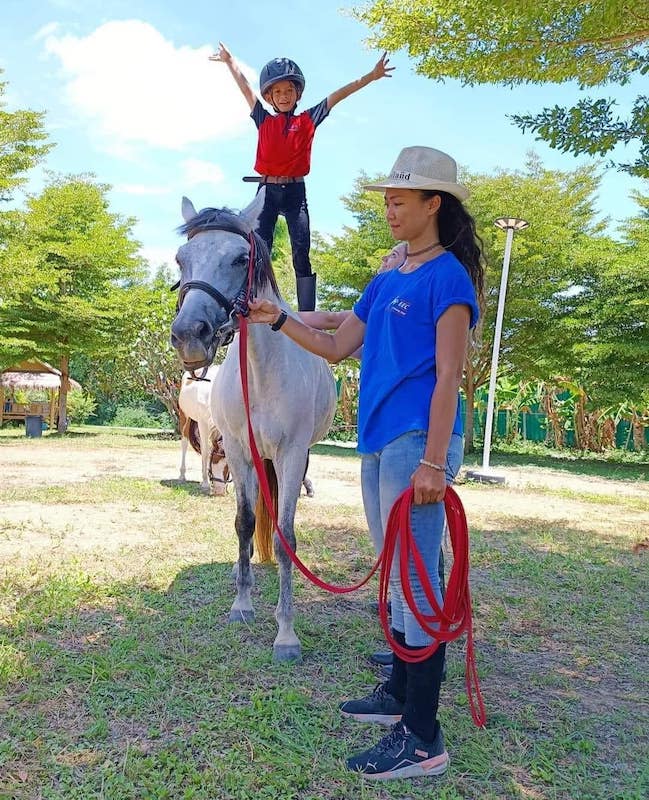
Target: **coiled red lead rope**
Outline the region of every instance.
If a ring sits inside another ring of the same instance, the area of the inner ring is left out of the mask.
[[[386,528],[379,582],[379,615],[386,638],[392,649],[404,662],[415,663],[427,659],[435,652],[441,642],[450,642],[460,637],[466,630],[467,638],[465,669],[465,684],[472,718],[477,726],[482,727],[486,724],[486,714],[476,667],[473,634],[472,607],[469,584],[469,536],[465,513],[460,499],[454,489],[447,486],[444,499],[446,515],[454,557],[442,607],[438,603],[422,557],[416,545],[411,526],[411,515],[414,491],[411,485],[397,498],[390,512]],[[406,602],[421,627],[434,640],[431,644],[414,651],[401,645],[393,638],[388,620],[387,603],[390,569],[395,553],[398,553],[400,580]],[[420,612],[413,597],[410,576],[411,565],[413,565],[426,598],[435,613],[427,615]]]

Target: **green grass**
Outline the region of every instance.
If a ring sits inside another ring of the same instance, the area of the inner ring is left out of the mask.
[[[177,442],[119,432],[63,437],[51,435],[32,443],[1,431],[3,458],[12,476],[53,452],[84,463],[74,483],[50,472],[38,485],[17,481],[0,489],[0,545],[7,556],[0,573],[0,800],[163,800],[341,800],[349,798],[388,800],[539,800],[639,800],[649,793],[646,686],[648,572],[645,552],[631,549],[649,518],[643,498],[610,491],[602,494],[530,485],[524,492],[477,485],[465,490],[468,519],[488,517],[488,524],[472,525],[472,585],[479,669],[488,712],[488,727],[479,731],[470,720],[464,688],[463,641],[451,646],[440,715],[451,757],[451,770],[443,778],[372,785],[344,771],[345,756],[374,742],[383,730],[342,719],[336,710],[340,699],[364,693],[378,680],[366,655],[382,643],[379,626],[367,607],[377,585],[337,600],[295,576],[296,623],[305,658],[299,666],[272,663],[277,585],[274,567],[256,565],[255,624],[247,626],[225,624],[234,595],[230,573],[235,551],[232,497],[210,499],[170,478],[177,466]],[[349,583],[362,577],[372,560],[360,505],[320,497],[315,475],[316,499],[299,501],[300,556],[327,580]],[[91,477],[90,465],[109,455],[145,461],[152,452],[169,455],[166,475]],[[354,452],[327,445],[315,447],[312,465],[354,465]],[[495,497],[521,499],[517,514],[482,512]],[[560,520],[543,514],[545,503],[566,505]],[[40,522],[22,522],[17,515],[25,506],[33,509]],[[589,512],[572,523],[575,505]]]
[[[586,475],[599,476],[610,479],[634,481],[649,481],[649,451],[635,453],[617,449],[599,453],[594,453],[571,450],[553,450],[542,445],[528,442],[515,443],[510,445],[498,441],[490,452],[490,463],[492,467],[525,466],[533,466],[551,469],[558,472],[566,472],[577,475]],[[469,467],[482,465],[482,452],[476,451],[465,458],[465,466]]]

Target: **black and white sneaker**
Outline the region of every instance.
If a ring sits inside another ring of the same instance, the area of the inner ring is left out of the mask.
[[[361,774],[370,780],[386,780],[439,775],[446,771],[449,763],[449,756],[445,749],[443,734],[438,724],[434,742],[425,742],[405,726],[401,721],[392,726],[391,731],[372,748],[348,759],[346,763],[350,770]]]
[[[403,704],[385,690],[386,684],[381,683],[377,685],[371,694],[358,700],[348,700],[340,705],[340,710],[343,715],[364,722],[376,722],[383,725],[392,725],[400,720],[403,713]]]

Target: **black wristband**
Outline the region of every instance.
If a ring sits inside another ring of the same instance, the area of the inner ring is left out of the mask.
[[[270,325],[272,331],[278,331],[286,321],[288,317],[286,310],[281,310],[278,319]]]

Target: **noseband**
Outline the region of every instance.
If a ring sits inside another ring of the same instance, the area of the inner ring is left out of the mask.
[[[224,324],[215,329],[212,342],[216,342],[217,348],[230,344],[238,327],[237,316],[247,316],[249,312],[248,303],[257,256],[254,233],[245,234],[233,226],[223,225],[205,225],[190,231],[188,235],[188,240],[198,233],[209,230],[218,230],[236,234],[247,240],[249,244],[249,256],[248,271],[241,288],[234,298],[230,300],[211,284],[198,280],[191,280],[183,283],[179,281],[171,287],[171,292],[180,288],[176,309],[177,315],[188,292],[193,289],[197,289],[206,293],[216,301],[226,312],[228,319]],[[192,371],[192,376],[197,380],[201,380],[205,377],[197,378]]]

